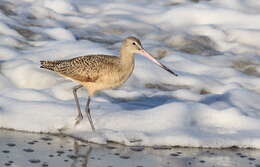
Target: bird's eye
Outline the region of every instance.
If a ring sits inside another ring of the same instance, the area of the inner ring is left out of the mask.
[[[136,45],[136,43],[134,42],[131,44]]]

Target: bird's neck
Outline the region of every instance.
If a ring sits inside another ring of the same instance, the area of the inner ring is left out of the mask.
[[[122,48],[120,50],[120,63],[122,66],[122,67],[127,69],[128,68],[133,68],[134,64],[134,57],[133,53],[132,53],[128,51],[126,50],[128,49]]]

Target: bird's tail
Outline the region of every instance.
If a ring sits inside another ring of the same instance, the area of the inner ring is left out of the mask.
[[[59,64],[61,62],[57,61],[40,61],[41,65],[40,68],[44,68],[49,70],[54,71],[55,66]]]

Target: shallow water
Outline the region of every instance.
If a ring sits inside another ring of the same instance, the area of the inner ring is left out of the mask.
[[[80,166],[99,167],[158,167],[170,167],[174,166],[178,167],[197,166],[201,167],[206,166],[217,167],[224,166],[228,167],[232,166],[251,167],[260,167],[260,150],[250,149],[210,149],[188,148],[155,147],[151,148],[139,147],[128,147],[115,144],[101,145],[85,143],[69,137],[48,135],[44,134],[33,134],[4,130],[0,130],[0,167],[12,166],[26,167],[30,166],[53,167],[76,167]]]

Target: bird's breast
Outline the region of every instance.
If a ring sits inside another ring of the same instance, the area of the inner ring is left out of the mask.
[[[105,84],[110,85],[110,88],[115,88],[120,86],[127,81],[131,74],[132,74],[134,68],[133,64],[132,66],[126,69],[122,68],[115,70],[113,70],[111,71],[101,78],[100,77],[100,81],[103,83],[107,83]]]
[[[86,83],[86,87],[91,91],[95,91],[94,92],[101,90],[107,89],[111,89],[116,88],[120,86],[124,83],[125,83],[132,73],[134,68],[134,66],[130,67],[132,68],[126,69],[128,70],[122,69],[112,70],[108,71],[102,75],[100,75],[98,79],[94,82]]]

